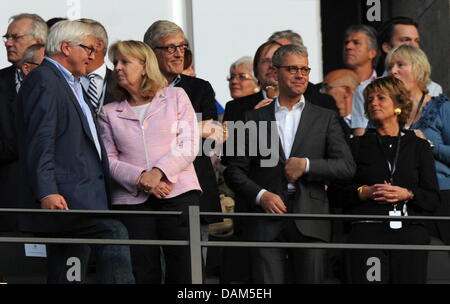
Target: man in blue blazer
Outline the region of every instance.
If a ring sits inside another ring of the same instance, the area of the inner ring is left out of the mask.
[[[95,39],[89,26],[77,21],[62,21],[53,26],[46,45],[46,58],[39,67],[29,74],[19,93],[18,102],[19,160],[22,166],[24,187],[21,202],[25,207],[60,210],[74,209],[97,210],[106,210],[110,207],[109,186],[108,159],[100,137],[91,106],[86,102],[80,82],[80,76],[86,73],[87,64],[95,57],[94,51]],[[21,226],[23,230],[42,233],[46,236],[55,237],[126,239],[128,236],[125,227],[117,220],[92,216],[54,216],[29,216],[22,219]],[[125,246],[102,245],[93,247],[96,254],[97,274],[100,283],[134,283],[131,267],[129,248]],[[48,245],[48,283],[66,283],[70,281],[79,281],[68,275],[71,265],[68,259],[83,251],[83,245]],[[84,256],[80,257],[81,270],[86,270],[87,260]]]

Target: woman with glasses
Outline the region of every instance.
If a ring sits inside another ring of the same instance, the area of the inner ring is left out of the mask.
[[[448,98],[442,94],[434,97],[430,96],[427,87],[430,82],[431,68],[426,55],[421,49],[407,45],[401,45],[391,50],[386,57],[386,69],[390,75],[402,81],[409,92],[414,106],[405,126],[415,130],[416,135],[428,141],[432,148],[439,185],[442,204],[436,214],[443,215],[450,215],[450,103]],[[450,223],[446,221],[436,223],[439,230],[440,236],[446,244],[450,244]],[[432,232],[436,231],[434,223],[430,222],[429,225]]]
[[[239,59],[233,63],[230,67],[230,74],[227,78],[229,83],[230,95],[234,99],[251,95],[260,91],[260,86],[259,88],[258,82],[253,73],[253,60],[248,56],[244,56]]]
[[[189,205],[197,205],[201,190],[193,164],[199,148],[199,134],[196,116],[188,96],[183,89],[167,87],[167,81],[160,71],[156,57],[150,47],[140,41],[118,41],[110,47],[109,56],[114,65],[114,70],[117,82],[116,93],[119,101],[109,104],[102,108],[99,118],[102,129],[102,136],[108,155],[111,174],[113,179],[112,204],[118,210],[164,211],[186,211]],[[181,223],[177,217],[165,217],[124,216],[123,221],[129,232],[130,239],[139,239],[152,240],[156,239],[173,240],[187,239],[188,231],[185,223]],[[153,246],[131,246],[131,253],[136,283],[161,283],[160,248]],[[164,258],[166,262],[166,283],[189,283],[189,253],[188,248],[169,247],[163,247]]]
[[[438,187],[431,149],[428,142],[416,136],[413,131],[403,129],[410,116],[412,105],[408,92],[401,81],[393,77],[385,77],[374,80],[364,91],[365,103],[364,107],[370,122],[376,129],[370,129],[362,136],[357,136],[352,139],[351,146],[357,170],[352,183],[346,190],[346,196],[344,200],[346,211],[355,214],[379,215],[404,217],[431,215],[439,205]],[[363,250],[348,250],[347,257],[350,283],[426,283],[428,253],[425,251],[414,251],[365,249]],[[349,242],[360,244],[395,244],[428,245],[430,240],[428,232],[423,223],[416,221],[395,221],[357,220],[352,222]]]

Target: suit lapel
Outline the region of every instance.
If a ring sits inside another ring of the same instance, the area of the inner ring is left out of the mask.
[[[298,150],[299,150],[306,139],[306,137],[304,134],[308,127],[314,124],[314,110],[311,106],[308,101],[306,101],[296,133],[290,155],[291,158],[294,155],[298,155]]]
[[[275,102],[272,102],[272,103],[262,108],[262,110],[263,120],[267,121],[269,124],[267,128],[267,133],[269,137],[274,136],[278,139],[279,153],[279,159],[282,164],[286,161],[285,152],[284,152],[282,144],[281,139],[278,132],[278,127],[274,129],[275,134],[272,134],[270,123],[274,123],[277,124],[276,118],[275,115]]]
[[[60,78],[65,90],[67,91],[70,100],[74,106],[81,122],[82,123],[82,127],[85,133],[95,146],[95,143],[90,130],[87,120],[79,103],[72,89],[69,85],[64,77],[58,69],[54,64],[45,60],[42,64],[48,67]],[[91,113],[87,113],[87,115],[92,115],[92,110]]]

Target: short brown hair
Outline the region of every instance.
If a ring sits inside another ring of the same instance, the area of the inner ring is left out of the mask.
[[[401,113],[397,117],[400,127],[405,126],[410,114],[412,109],[412,105],[409,92],[405,87],[402,81],[396,78],[391,76],[386,76],[388,77],[379,78],[370,83],[365,89],[363,93],[365,101],[364,106],[365,113],[368,118],[373,125],[374,123],[370,118],[367,111],[368,105],[368,97],[370,93],[375,92],[383,92],[387,93],[394,102],[394,106],[401,109]]]
[[[156,95],[157,91],[167,86],[167,81],[160,71],[159,69],[158,62],[154,53],[150,47],[144,43],[139,41],[129,40],[127,41],[117,41],[110,47],[109,54],[109,59],[113,62],[115,54],[119,53],[125,56],[129,56],[138,60],[143,64],[146,72],[141,84],[141,93],[144,98],[152,98]],[[114,95],[120,100],[124,100],[130,97],[128,91],[116,84],[114,91]]]

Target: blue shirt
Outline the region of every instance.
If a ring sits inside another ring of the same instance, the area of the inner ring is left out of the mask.
[[[44,58],[55,65],[59,71],[60,71],[71,88],[81,108],[89,126],[90,131],[100,158],[101,160],[101,149],[99,141],[97,134],[97,131],[92,113],[88,105],[84,99],[83,92],[81,84],[80,79],[73,76],[72,73],[56,61],[48,57]]]

